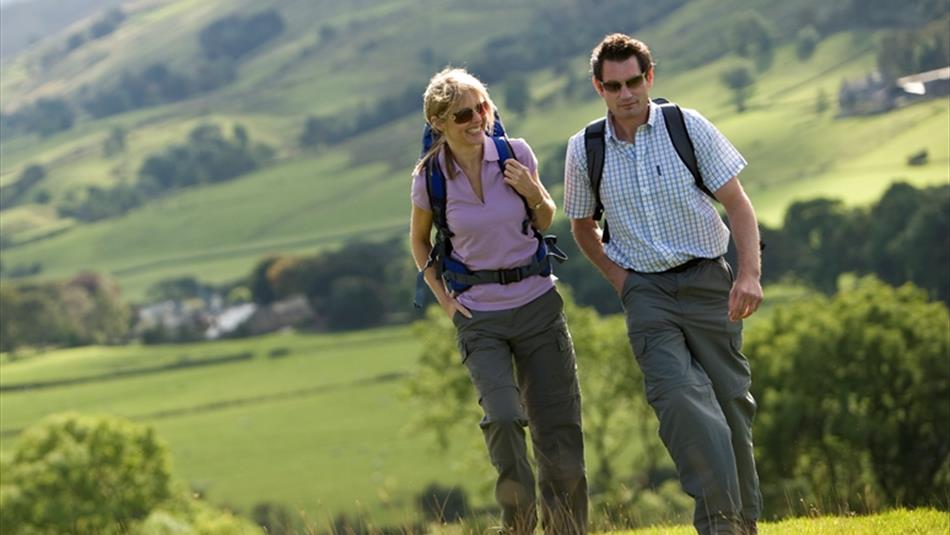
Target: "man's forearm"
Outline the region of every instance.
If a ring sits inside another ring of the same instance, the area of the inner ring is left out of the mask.
[[[757,221],[752,205],[748,201],[736,207],[731,213],[727,213],[737,252],[739,273],[754,276],[757,280],[761,275],[761,262],[760,239]]]
[[[733,177],[714,194],[725,208],[730,228],[736,246],[739,273],[759,279],[761,274],[761,263],[760,240],[757,221],[753,206],[744,191],[737,177]]]
[[[591,220],[572,220],[572,233],[576,242],[583,253],[608,281],[614,284],[614,279],[617,273],[625,270],[612,261],[606,254],[601,240],[602,232],[598,225]]]

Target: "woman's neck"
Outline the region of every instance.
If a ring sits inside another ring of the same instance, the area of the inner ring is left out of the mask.
[[[452,156],[455,160],[463,169],[480,166],[483,159],[484,146],[482,144],[476,145],[457,146],[450,143],[448,148],[451,150]]]

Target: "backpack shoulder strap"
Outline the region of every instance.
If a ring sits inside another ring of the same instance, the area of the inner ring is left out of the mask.
[[[514,150],[510,142],[506,136],[499,136],[495,135],[490,137],[495,145],[498,155],[498,164],[503,176],[505,169],[505,161],[509,159],[513,159],[517,160]],[[522,232],[527,235],[531,226],[531,210],[526,198],[516,191],[515,192],[521,199],[525,208],[526,213],[526,217],[522,225]]]
[[[587,161],[587,172],[595,202],[594,214],[591,218],[599,222],[603,216],[604,208],[601,198],[600,186],[603,172],[605,157],[605,141],[606,117],[591,122],[585,127],[584,136],[585,149]],[[609,231],[605,222],[603,227],[602,238],[603,243],[609,242]]]
[[[448,228],[446,215],[447,197],[447,189],[445,177],[437,160],[437,157],[432,157],[425,165],[426,188],[430,203],[430,207],[433,214],[433,223],[440,234],[448,235]]]
[[[603,212],[603,207],[600,194],[600,185],[603,171],[605,155],[605,137],[606,119],[602,118],[588,123],[584,133],[585,148],[587,159],[587,173],[595,199],[595,212],[593,217],[596,221],[601,219]]]
[[[707,195],[715,200],[714,196],[704,183],[699,169],[694,146],[687,130],[682,110],[678,105],[660,97],[653,101],[658,104],[662,112],[669,136],[679,157],[689,170],[697,187]]]
[[[509,159],[516,159],[513,148],[510,143],[510,142],[506,137],[496,136],[490,136],[496,148],[498,155],[498,164],[501,169],[501,172],[504,173],[505,167],[505,161]]]

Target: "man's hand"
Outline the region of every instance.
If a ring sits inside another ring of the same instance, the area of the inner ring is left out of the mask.
[[[749,317],[757,310],[763,298],[763,291],[758,278],[750,275],[746,276],[740,272],[739,276],[733,284],[729,297],[729,307],[728,316],[731,321],[738,321]]]
[[[622,296],[623,289],[628,272],[616,264],[610,263],[610,267],[608,272],[606,275],[608,280],[613,287],[617,294]]]

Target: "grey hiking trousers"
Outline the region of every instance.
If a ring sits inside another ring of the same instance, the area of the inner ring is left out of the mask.
[[[674,461],[683,490],[697,500],[693,523],[700,534],[742,533],[742,527],[758,519],[761,512],[761,498],[753,454],[752,423],[756,405],[750,393],[751,377],[749,363],[740,351],[742,324],[728,320],[728,298],[734,278],[732,269],[723,258],[698,260],[685,267],[659,273],[629,272],[622,293],[630,343],[644,377],[646,397],[660,420],[659,434]]]
[[[469,319],[457,313],[453,319],[458,331],[458,343],[463,362],[477,391],[484,416],[480,423],[492,462],[498,473],[494,494],[502,510],[502,518],[508,532],[518,535],[532,533],[537,522],[535,480],[527,452],[524,427],[529,426],[538,468],[538,481],[542,502],[542,524],[547,535],[570,535],[586,533],[588,499],[583,450],[580,397],[573,346],[563,313],[563,302],[555,288],[526,305],[502,311],[472,311],[473,317]]]

